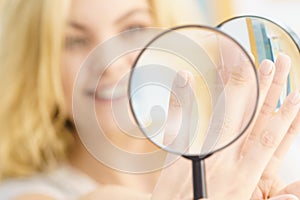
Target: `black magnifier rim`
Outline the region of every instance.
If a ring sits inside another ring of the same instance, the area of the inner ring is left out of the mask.
[[[236,141],[243,135],[250,125],[253,120],[257,110],[258,104],[258,100],[260,95],[259,86],[258,74],[254,63],[252,59],[248,53],[240,43],[235,39],[223,31],[217,28],[203,25],[194,24],[190,24],[188,25],[183,25],[170,28],[160,33],[148,42],[142,49],[140,53],[139,53],[132,66],[129,77],[129,82],[128,93],[129,103],[130,109],[133,115],[133,117],[137,124],[139,128],[143,133],[147,139],[148,139],[154,144],[165,151],[186,157],[190,157],[194,158],[197,157],[202,159],[206,158],[215,153],[224,149],[232,144]],[[149,49],[149,46],[162,36],[169,33],[170,32],[175,31],[180,29],[184,29],[185,28],[194,28],[205,29],[214,32],[216,32],[233,41],[245,54],[249,60],[252,66],[255,75],[256,81],[256,85],[257,95],[255,101],[254,109],[249,120],[249,121],[243,129],[234,139],[224,146],[207,153],[198,155],[194,154],[182,154],[168,149],[162,148],[162,147],[151,140],[141,127],[141,125],[136,115],[132,104],[133,104],[131,96],[132,86],[131,84],[134,70],[140,58],[147,49]]]
[[[272,20],[265,17],[254,15],[240,15],[228,19],[222,22],[215,27],[218,28],[222,28],[222,26],[229,22],[233,21],[237,19],[248,18],[254,18],[264,20],[269,22],[277,26],[287,34],[292,40],[296,46],[298,50],[299,54],[300,52],[300,39],[296,33],[288,26],[287,25],[280,22],[276,22]]]

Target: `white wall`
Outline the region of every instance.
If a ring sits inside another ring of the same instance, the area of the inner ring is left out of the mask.
[[[271,19],[277,20],[284,23],[290,27],[299,35],[300,35],[300,0],[233,0],[234,4],[233,4],[235,12],[235,14],[239,15],[242,14],[255,14],[259,15],[264,16]]]

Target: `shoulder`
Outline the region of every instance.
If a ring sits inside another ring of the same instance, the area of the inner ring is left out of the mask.
[[[12,200],[17,197],[29,194],[38,194],[48,196],[54,199],[61,200],[69,199],[67,200],[77,199],[81,196],[95,189],[97,185],[94,181],[80,172],[69,166],[65,165],[49,173],[44,173],[38,174],[34,176],[26,178],[18,178],[7,180],[1,183],[0,184],[0,200]],[[41,199],[40,197],[36,199]]]

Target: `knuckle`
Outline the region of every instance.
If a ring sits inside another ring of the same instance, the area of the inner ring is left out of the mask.
[[[260,111],[263,115],[268,116],[272,115],[274,111],[274,107],[268,102],[264,102],[263,107],[262,105],[261,111]]]
[[[233,85],[246,85],[249,81],[250,78],[248,74],[244,72],[241,68],[238,72],[234,72],[231,74],[230,81]]]
[[[292,107],[293,106],[288,105],[290,106],[283,106],[281,110],[280,115],[282,119],[288,121],[286,120],[291,120],[293,117],[294,113]]]
[[[261,79],[260,80],[260,89],[263,91],[267,91],[268,86],[269,88],[270,82],[268,78],[263,78]]]
[[[266,130],[265,130],[261,136],[260,138],[260,142],[262,145],[263,146],[269,148],[276,148],[279,143],[278,137],[276,137],[276,136],[272,131]]]
[[[257,140],[258,135],[256,133],[255,135],[253,131],[252,133],[247,136],[247,141],[252,142],[258,141]]]
[[[279,78],[278,76],[275,76],[273,80],[272,85],[281,89],[282,87],[285,83],[285,81],[286,79]]]
[[[298,128],[293,124],[291,124],[287,133],[287,135],[292,136],[294,136],[298,134]]]

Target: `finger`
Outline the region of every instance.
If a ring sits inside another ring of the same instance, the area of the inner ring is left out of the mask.
[[[192,76],[189,72],[183,71],[179,71],[176,76],[174,82],[172,86],[172,91],[169,104],[168,117],[166,123],[164,139],[164,145],[168,145],[171,150],[175,150],[183,153],[188,148],[190,136],[189,133],[189,128],[188,128],[191,115],[192,106],[194,102],[193,93],[193,87],[194,81]],[[162,170],[161,174],[153,192],[151,199],[158,200],[170,199],[174,199],[182,194],[179,192],[186,189],[183,188],[187,187],[187,179],[192,180],[187,175],[191,169],[189,161],[176,155],[168,154],[166,161],[168,164],[171,158],[175,162],[171,165]]]
[[[272,116],[276,109],[278,101],[284,85],[287,79],[288,74],[290,69],[290,59],[287,55],[280,54],[277,59],[275,63],[275,69],[276,67],[274,78],[270,88],[268,92],[264,102],[259,112],[259,114],[257,118],[258,124],[257,122],[253,129],[252,136],[254,136],[253,134],[261,132],[262,129],[267,122],[270,116]]]
[[[269,200],[299,200],[298,197],[290,194],[284,194],[286,195],[282,195],[270,198]]]
[[[275,70],[275,66],[273,62],[269,60],[265,60],[260,64],[259,69],[259,93],[260,91],[259,98],[259,103],[258,101],[257,111],[260,111],[267,95],[273,80]],[[250,120],[250,115],[252,114],[253,110],[253,105],[250,105],[247,110],[248,115],[249,116],[245,118],[247,121],[243,123],[248,123],[249,118]],[[248,130],[252,130],[252,129],[255,124],[256,123],[252,123],[248,128]],[[254,118],[253,117],[253,122],[255,122],[258,116],[258,112],[256,112],[256,114]],[[242,139],[237,142],[239,143],[244,143],[245,139]],[[255,101],[256,96],[253,96],[251,101]],[[248,136],[246,133],[243,137],[243,138],[247,138]],[[242,148],[242,152],[245,147],[244,145]],[[248,132],[251,133],[251,131]]]
[[[260,95],[259,104],[257,109],[260,110],[262,106],[270,88],[274,77],[275,70],[275,66],[273,62],[269,60],[265,60],[260,64],[259,69],[259,87]]]
[[[248,174],[251,178],[251,173],[263,172],[263,171],[267,165],[275,151],[281,142],[285,134],[288,130],[292,122],[298,113],[300,101],[300,96],[298,92],[292,92],[287,98],[277,114],[275,115],[268,121],[263,130],[256,134],[258,137],[249,137],[247,142],[250,147],[245,153],[244,151],[242,156],[244,161],[242,165],[245,165],[243,169],[247,169],[247,166],[249,167],[249,165],[253,167],[251,171],[249,171],[250,175]]]
[[[170,97],[168,116],[166,123],[164,138],[164,145],[168,146],[171,150],[175,150],[178,152],[183,152],[188,149],[189,144],[191,135],[189,131],[191,115],[192,111],[192,107],[195,101],[193,95],[193,76],[189,72],[185,71],[179,71],[176,76],[172,87],[172,91]]]
[[[241,155],[248,151],[251,146],[247,141],[249,139],[252,140],[256,140],[259,136],[258,134],[262,132],[269,119],[274,113],[276,109],[279,97],[281,93],[283,87],[288,75],[290,67],[290,60],[288,56],[280,54],[278,57],[275,64],[275,72],[274,77],[268,91],[266,90],[268,89],[267,85],[263,83],[264,77],[260,78],[263,82],[261,84],[264,89],[261,93],[262,97],[260,98],[259,106],[257,110],[257,115],[253,121],[254,122],[249,129],[249,134],[244,136],[249,138],[245,141],[241,151]]]
[[[255,77],[251,63],[249,59],[241,57],[238,65],[230,68],[227,73],[228,79],[223,92],[219,96],[216,104],[213,111],[212,115],[212,119],[209,126],[208,133],[203,145],[202,152],[209,152],[214,149],[221,147],[233,140],[240,132],[242,128],[242,123],[246,113],[246,109],[249,104],[249,100],[251,96],[251,91],[254,86],[255,88],[256,81]]]
[[[300,197],[300,181],[296,181],[298,182],[295,182],[287,186],[280,191],[279,191],[277,195],[286,194],[292,194],[298,197],[299,199]]]
[[[259,96],[260,94],[259,99],[257,110],[260,110],[265,100],[271,85],[274,77],[275,67],[274,63],[272,61],[268,60],[265,60],[260,64],[259,69]],[[253,101],[255,101],[255,97],[253,97]]]
[[[272,176],[278,172],[281,165],[288,151],[292,144],[295,140],[297,136],[300,131],[300,113],[299,111],[296,117],[290,127],[279,146],[276,150],[271,160],[265,170],[263,176],[266,177]]]

